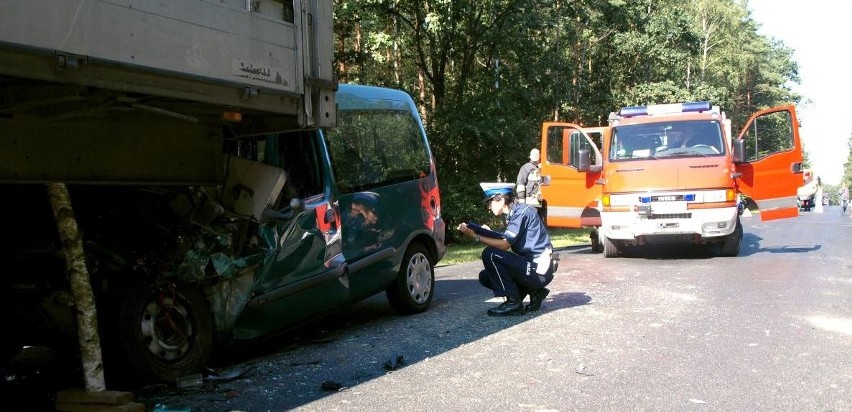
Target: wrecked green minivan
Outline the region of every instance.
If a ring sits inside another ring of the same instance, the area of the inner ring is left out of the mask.
[[[215,346],[253,338],[298,325],[384,291],[392,308],[401,315],[427,311],[434,292],[434,267],[446,251],[435,162],[413,100],[403,91],[368,86],[338,85],[338,127],[328,130],[297,130],[242,136],[227,142],[224,181],[216,185],[68,185],[82,235],[97,304],[109,375],[110,359],[120,359],[145,380],[171,382],[202,369]],[[14,241],[4,241],[3,310],[16,314],[18,337],[6,343],[5,355],[36,337],[54,340],[64,336],[74,341],[69,289],[56,243],[43,242],[44,233],[55,235],[48,198],[42,185],[3,185],[7,199],[27,199],[4,207],[3,214],[30,217],[13,220]]]

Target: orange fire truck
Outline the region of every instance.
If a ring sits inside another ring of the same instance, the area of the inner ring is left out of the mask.
[[[599,148],[582,127],[568,123],[546,123],[542,126],[541,145],[542,169],[542,212],[548,226],[570,228],[591,227],[592,250],[604,252],[605,257],[617,257],[627,247],[649,243],[695,243],[715,247],[721,256],[737,256],[743,231],[738,212],[739,193],[744,194],[756,202],[762,221],[797,216],[797,188],[803,184],[802,152],[795,107],[791,105],[775,107],[757,112],[748,121],[737,138],[732,139],[730,119],[709,101],[660,105],[626,107],[611,115]]]

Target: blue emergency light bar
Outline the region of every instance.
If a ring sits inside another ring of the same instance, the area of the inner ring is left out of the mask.
[[[708,101],[703,101],[699,102],[693,102],[655,105],[641,106],[636,106],[624,107],[619,111],[619,115],[623,117],[630,117],[654,115],[694,112],[702,112],[711,110],[711,103]]]

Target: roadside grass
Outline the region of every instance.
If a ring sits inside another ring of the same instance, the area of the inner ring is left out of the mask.
[[[441,261],[438,266],[450,265],[469,262],[478,260],[484,247],[480,244],[466,237],[449,246],[447,252]],[[590,229],[550,229],[549,232],[554,248],[558,248],[586,243],[589,243],[589,233]]]

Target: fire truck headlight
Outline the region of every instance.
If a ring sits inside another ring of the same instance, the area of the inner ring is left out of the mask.
[[[711,222],[705,223],[702,225],[704,230],[708,232],[714,232],[718,230],[719,229],[723,229],[727,227],[728,223],[729,222],[723,221],[719,221],[721,222]]]

